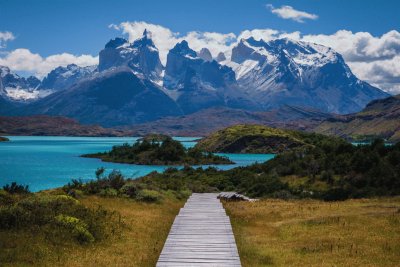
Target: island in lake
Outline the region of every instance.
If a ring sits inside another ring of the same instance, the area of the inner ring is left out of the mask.
[[[5,137],[0,136],[0,142],[4,142],[9,141],[9,139]]]
[[[154,140],[149,141],[149,138],[143,138],[131,145],[127,143],[119,146],[114,146],[111,151],[91,154],[85,154],[81,157],[98,158],[103,161],[110,162],[146,165],[194,165],[229,164],[235,164],[226,157],[215,155],[210,152],[205,152],[197,148],[191,148],[187,149],[178,141],[174,140],[168,136],[163,136],[162,141]]]

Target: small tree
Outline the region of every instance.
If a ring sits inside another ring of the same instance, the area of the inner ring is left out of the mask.
[[[95,172],[95,174],[97,179],[101,179],[105,171],[105,168],[103,167],[98,168]]]
[[[12,182],[11,185],[7,184],[4,187],[3,185],[3,189],[7,192],[11,194],[25,194],[30,193],[28,185],[20,185],[15,182]]]

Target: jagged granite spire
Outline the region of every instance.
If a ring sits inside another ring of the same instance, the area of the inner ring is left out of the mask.
[[[132,69],[134,72],[139,73],[154,81],[160,81],[163,68],[159,57],[159,53],[151,37],[151,32],[145,29],[141,38],[137,39],[131,44],[123,38],[117,38],[109,42],[99,55],[99,63],[98,70],[103,71],[115,67],[121,67],[126,66]]]

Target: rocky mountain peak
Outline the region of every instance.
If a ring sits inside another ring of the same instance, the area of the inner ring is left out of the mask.
[[[216,60],[217,62],[221,62],[226,60],[226,57],[224,53],[222,52],[221,52],[217,55]]]
[[[223,62],[233,68],[240,86],[254,99],[258,99],[265,109],[278,108],[284,104],[306,106],[312,107],[326,112],[347,113],[358,111],[373,99],[385,97],[387,94],[368,84],[357,79],[343,60],[342,56],[330,48],[316,44],[292,40],[288,38],[277,39],[266,42],[249,38],[240,41],[232,50],[231,61]]]
[[[199,57],[206,61],[211,61],[213,60],[211,52],[206,48],[202,48],[198,54]]]
[[[183,56],[187,56],[192,58],[196,58],[197,57],[197,53],[189,47],[188,42],[185,40],[184,40],[179,43],[178,43],[171,49],[169,53],[175,54]]]
[[[130,46],[137,48],[142,47],[149,46],[153,48],[157,49],[152,39],[152,35],[151,32],[146,29],[145,29],[143,33],[142,37],[134,41],[132,45]]]
[[[125,39],[120,37],[116,37],[115,39],[111,39],[105,46],[106,50],[108,48],[114,48],[114,49],[123,45],[129,43],[128,40]]]
[[[95,72],[96,67],[94,66],[81,67],[75,64],[70,64],[66,66],[61,66],[56,68],[49,73],[43,80],[38,88],[42,90],[45,89],[49,89],[54,91],[63,90],[67,89],[84,78],[87,78]]]
[[[154,81],[159,81],[163,67],[160,61],[158,49],[155,46],[151,38],[151,34],[147,29],[143,33],[142,37],[136,40],[131,44],[123,38],[118,38],[111,40],[99,54],[99,63],[98,70],[103,71],[108,69],[126,66],[133,70],[136,74],[140,74]]]

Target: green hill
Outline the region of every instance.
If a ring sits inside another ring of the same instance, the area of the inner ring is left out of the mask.
[[[235,125],[215,132],[207,137],[202,139],[195,147],[204,151],[213,152],[236,153],[280,153],[297,147],[310,146],[314,145],[322,140],[327,139],[327,137],[317,134],[288,130],[278,129],[260,125]]]

